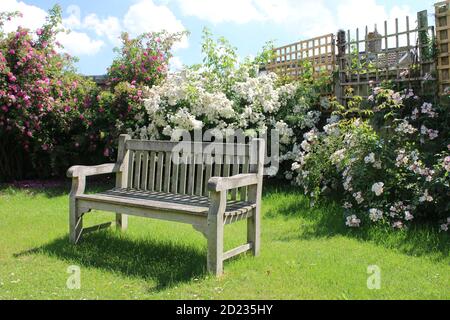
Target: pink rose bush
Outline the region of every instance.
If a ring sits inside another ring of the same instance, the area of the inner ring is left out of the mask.
[[[144,85],[150,86],[164,78],[167,72],[171,45],[182,35],[172,35],[165,33],[147,34],[132,40],[127,35],[123,35],[123,47],[118,49],[119,55],[108,72],[111,86],[108,90],[102,91],[91,81],[76,73],[73,66],[74,58],[60,52],[61,46],[55,39],[61,24],[61,9],[56,5],[49,13],[46,24],[36,30],[30,30],[19,27],[16,32],[5,34],[1,28],[9,19],[14,19],[19,13],[0,13],[0,155],[0,180],[36,177],[62,176],[67,168],[74,163],[92,164],[106,161],[114,158],[117,136],[128,128],[133,128],[146,118],[143,115],[142,98]]]
[[[129,33],[123,33],[121,37],[122,43],[121,48],[114,49],[118,55],[112,64],[108,71],[108,77],[111,85],[114,86],[119,83],[125,81],[134,84],[144,84],[150,87],[161,82],[165,77],[169,70],[169,61],[172,56],[171,51],[172,46],[183,38],[188,33],[182,32],[173,34],[164,32],[152,32],[141,35],[136,38],[130,38]]]
[[[54,40],[61,20],[60,7],[55,7],[50,12],[45,25],[37,30],[30,30],[19,27],[15,32],[6,35],[0,30],[0,134],[2,138],[0,142],[1,153],[8,156],[0,159],[0,178],[24,177],[27,172],[38,172],[44,176],[58,171],[58,166],[67,166],[70,152],[68,146],[81,138],[83,130],[89,126],[90,112],[89,108],[95,85],[73,72],[71,67],[73,59],[69,56],[58,52],[59,47]],[[11,14],[7,17],[13,19],[16,14]]]

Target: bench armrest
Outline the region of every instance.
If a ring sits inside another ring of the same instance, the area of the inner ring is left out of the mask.
[[[212,177],[208,182],[208,189],[211,191],[218,192],[246,186],[255,185],[259,182],[257,174],[240,174],[235,176],[227,177]]]
[[[117,164],[113,163],[108,163],[110,164],[105,164],[94,166],[74,166],[70,168],[67,172],[67,177],[71,178],[83,176],[85,177],[106,174],[115,173],[119,171],[119,167]]]

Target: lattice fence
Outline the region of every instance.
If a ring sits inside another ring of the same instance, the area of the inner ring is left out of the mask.
[[[398,18],[394,24],[389,26],[387,20],[379,31],[376,25],[371,31],[367,25],[363,31],[357,28],[355,33],[342,31],[338,32],[337,43],[338,49],[340,98],[345,102],[350,96],[345,95],[346,87],[354,88],[354,94],[366,97],[371,94],[372,87],[384,81],[391,81],[399,88],[407,86],[412,87],[420,87],[424,93],[423,83],[435,80],[434,74],[435,64],[433,50],[434,28],[428,26],[427,11],[418,12],[418,22],[414,27],[408,17],[402,21],[402,30]]]
[[[295,79],[299,77],[304,72],[304,61],[309,61],[312,65],[314,72],[314,76],[318,76],[323,71],[333,72],[336,67],[336,53],[335,36],[331,34],[326,35],[306,40],[280,47],[275,49],[275,59],[266,68],[266,70],[277,73],[280,76]]]
[[[449,46],[450,34],[450,1],[443,1],[445,2],[440,2],[435,5],[436,27],[436,35],[437,41],[438,55],[437,59],[438,63],[437,70],[438,68],[439,86],[439,91],[440,95],[450,95],[450,50]]]

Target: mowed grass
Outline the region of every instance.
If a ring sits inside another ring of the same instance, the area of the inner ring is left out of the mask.
[[[324,204],[311,209],[308,200],[295,189],[266,185],[263,204],[262,237],[262,252],[258,258],[247,255],[225,262],[225,275],[217,279],[206,274],[206,240],[190,226],[161,221],[130,217],[128,232],[121,233],[112,229],[88,235],[78,247],[70,245],[67,238],[68,220],[68,188],[51,188],[40,190],[26,190],[9,187],[0,188],[0,299],[450,299],[450,279],[449,234],[437,232],[437,228],[424,226],[399,232],[377,228],[354,230],[346,229],[340,208],[333,204]],[[245,222],[225,227],[226,249],[245,243]],[[67,289],[68,268],[71,264],[81,267],[81,290]],[[369,290],[367,286],[369,265],[377,265],[381,271],[381,290]],[[114,215],[106,213],[94,212],[86,216],[85,226],[113,220]]]

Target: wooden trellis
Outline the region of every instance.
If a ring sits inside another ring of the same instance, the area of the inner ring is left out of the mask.
[[[326,35],[306,40],[280,47],[275,49],[275,59],[265,68],[269,71],[274,72],[283,77],[288,77],[294,79],[298,78],[304,71],[304,61],[309,61],[312,65],[314,76],[318,76],[323,71],[333,72],[336,67],[335,38],[333,34]]]
[[[450,95],[450,50],[449,46],[450,32],[450,1],[448,0],[447,1],[441,2],[435,4],[436,26],[436,39],[438,51],[438,55],[437,59],[438,63],[437,65],[439,81],[439,93],[442,95]]]
[[[357,28],[355,33],[340,31],[337,38],[339,69],[340,98],[345,102],[350,96],[345,95],[345,88],[350,87],[354,89],[354,94],[365,97],[371,94],[371,88],[385,81],[392,81],[399,87],[415,83],[419,88],[423,86],[424,81],[434,81],[433,72],[435,64],[432,45],[434,34],[433,27],[428,27],[427,11],[418,12],[418,22],[416,26],[412,26],[410,19],[406,16],[404,30],[400,30],[399,19],[395,19],[394,32],[389,32],[387,20],[379,31],[376,25],[370,32],[367,26],[363,32]]]

